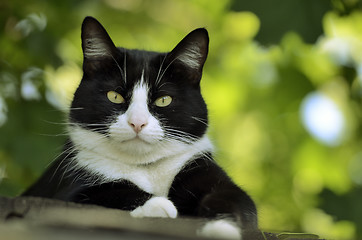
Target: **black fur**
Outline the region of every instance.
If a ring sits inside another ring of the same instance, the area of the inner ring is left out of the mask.
[[[192,32],[169,53],[160,53],[116,48],[104,29],[94,18],[86,17],[82,27],[82,46],[85,54],[83,67],[84,76],[74,96],[69,117],[70,123],[79,125],[89,130],[106,134],[108,129],[96,127],[100,123],[111,123],[116,116],[125,112],[131,101],[131,91],[143,72],[145,81],[150,85],[148,109],[163,125],[184,132],[186,136],[191,136],[192,141],[199,139],[206,133],[208,120],[206,105],[201,95],[199,83],[201,79],[202,70],[208,51],[208,35],[206,29],[198,29]],[[212,160],[212,153],[207,153],[187,163],[176,176],[169,191],[168,199],[172,201],[181,216],[196,216],[208,218],[228,217],[235,220],[242,228],[257,229],[257,218],[255,205],[248,195],[231,181],[224,171]],[[153,195],[144,191],[128,180],[122,180],[111,182],[98,182],[96,177],[86,170],[73,167],[74,156],[79,152],[70,139],[65,145],[63,154],[53,163],[38,181],[22,195],[29,196],[37,196],[81,203],[93,204],[125,210],[132,210],[144,204]],[[194,60],[199,63],[197,67],[191,67],[177,58],[192,44],[198,44],[200,53]],[[91,37],[95,36],[105,42],[104,46],[109,55],[99,55],[91,56],[86,54],[90,43],[86,41]],[[125,103],[117,105],[110,103],[106,96],[107,91],[118,91],[125,99]],[[172,103],[164,108],[157,108],[152,104],[159,96],[170,95],[173,99]],[[160,69],[165,70],[163,76],[156,82],[160,74]],[[167,133],[167,127],[163,128]]]

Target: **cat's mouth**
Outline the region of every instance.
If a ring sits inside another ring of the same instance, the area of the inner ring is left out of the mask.
[[[151,144],[150,142],[143,138],[138,135],[135,136],[135,137],[128,139],[127,139],[121,142],[124,143],[133,144],[137,144],[141,143],[149,145]]]

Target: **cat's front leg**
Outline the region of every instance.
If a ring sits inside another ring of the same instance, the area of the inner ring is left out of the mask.
[[[176,218],[178,213],[177,209],[171,201],[164,197],[152,197],[152,198],[147,201],[146,201],[144,205],[138,207],[130,213],[132,217],[136,217],[140,218],[147,217],[151,217],[172,218]]]
[[[199,207],[199,215],[210,219],[199,231],[200,235],[212,238],[235,239],[241,240],[244,234],[244,231],[257,231],[257,221],[255,205],[246,193],[234,185],[226,182],[222,185],[214,187],[213,192],[206,195],[202,200]]]

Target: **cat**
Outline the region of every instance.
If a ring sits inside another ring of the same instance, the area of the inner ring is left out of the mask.
[[[200,83],[203,67],[208,54],[209,37],[206,29],[200,28],[193,31],[183,38],[171,52],[165,53],[117,48],[102,25],[93,17],[86,17],[83,22],[81,35],[83,55],[83,77],[74,95],[69,114],[68,121],[69,140],[65,143],[63,152],[49,167],[36,183],[23,193],[23,196],[34,196],[57,199],[85,204],[94,204],[129,211],[133,217],[169,217],[186,216],[207,218],[208,222],[200,231],[204,236],[241,238],[244,230],[257,229],[257,219],[256,206],[250,197],[234,183],[213,159],[213,146],[206,134],[208,126],[208,112],[200,90]]]

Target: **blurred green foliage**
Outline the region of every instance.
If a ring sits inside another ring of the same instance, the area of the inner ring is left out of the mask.
[[[277,0],[239,1],[127,0],[33,1],[3,0],[0,7],[0,195],[16,196],[40,175],[46,166],[59,154],[66,137],[64,124],[69,103],[81,77],[82,54],[80,44],[80,25],[85,16],[90,15],[99,19],[107,29],[116,44],[124,47],[163,51],[169,51],[187,33],[197,27],[208,27],[211,41],[209,57],[204,70],[202,89],[210,110],[210,134],[217,147],[217,161],[225,168],[238,184],[244,187],[256,201],[259,209],[260,225],[262,229],[311,232],[326,238],[345,239],[362,238],[362,209],[360,204],[362,197],[362,127],[361,97],[362,93],[362,21],[361,2],[357,0]],[[324,129],[326,133],[335,133],[327,138],[317,133]],[[309,105],[313,114],[307,112]]]

